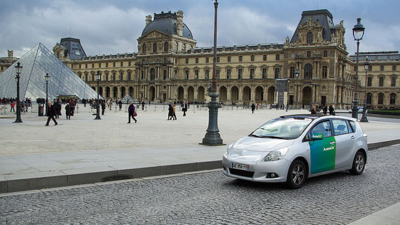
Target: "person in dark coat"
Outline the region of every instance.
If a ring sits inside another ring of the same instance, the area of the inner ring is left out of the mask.
[[[71,108],[68,102],[65,107],[66,119],[69,120],[70,120],[71,110]]]
[[[57,119],[59,119],[59,117],[61,114],[61,104],[56,100],[55,99],[53,105],[54,107],[56,112],[55,117]]]
[[[58,125],[58,124],[54,117],[56,113],[56,111],[54,105],[51,104],[51,102],[48,102],[48,110],[47,114],[48,118],[47,122],[45,126],[49,126],[49,123],[52,118],[53,122],[54,120],[55,126]]]
[[[186,116],[186,111],[187,113],[188,106],[186,102],[183,102],[182,106],[183,116]]]
[[[105,100],[99,100],[101,101],[102,115],[104,115],[106,107]]]
[[[131,103],[130,102],[128,109],[128,122],[129,124],[131,120],[131,116],[132,118],[135,122],[136,124],[137,122],[137,121],[134,116],[135,110],[135,106]]]
[[[330,105],[329,108],[329,114],[331,115],[335,115],[334,109],[332,105]]]
[[[254,114],[255,109],[255,105],[254,102],[251,106],[252,113]]]
[[[168,119],[167,120],[175,119],[173,118],[174,114],[174,110],[171,104],[169,104],[168,111]]]
[[[119,107],[119,111],[121,111],[122,107],[122,101],[120,99],[118,103]]]

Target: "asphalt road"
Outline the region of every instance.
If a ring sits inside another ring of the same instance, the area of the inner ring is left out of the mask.
[[[309,179],[305,186],[297,190],[290,190],[279,184],[264,184],[242,181],[225,177],[221,170],[154,178],[122,181],[41,191],[0,195],[0,224],[158,224],[347,224],[400,201],[400,181],[399,172],[400,145],[383,148],[369,152],[369,157],[365,172],[360,176],[353,176],[345,172]]]

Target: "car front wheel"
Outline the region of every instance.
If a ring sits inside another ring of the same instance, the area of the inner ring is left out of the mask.
[[[355,175],[359,175],[363,173],[365,167],[366,157],[365,159],[365,154],[360,151],[358,151],[355,156],[353,162],[352,169],[350,171],[351,174]]]
[[[290,165],[289,169],[286,183],[289,188],[296,189],[300,188],[305,182],[306,178],[306,168],[304,162],[300,160],[296,160]]]

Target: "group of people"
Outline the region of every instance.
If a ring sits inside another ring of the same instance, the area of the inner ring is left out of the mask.
[[[335,115],[335,111],[332,105],[331,104],[328,108],[328,106],[324,106],[322,109],[323,114],[326,115],[327,115],[328,111],[329,113],[329,115]],[[315,106],[314,105],[311,109],[311,114],[317,114],[317,110]]]
[[[59,100],[54,100],[54,103],[48,102],[47,115],[48,118],[45,126],[49,126],[50,120],[53,120],[56,126],[58,124],[56,120],[57,118],[58,120],[60,115],[61,117],[62,113],[61,112],[62,108],[61,104]],[[66,119],[69,120],[71,116],[74,116],[76,104],[76,100],[74,99],[70,99],[70,100],[66,102],[65,111]]]
[[[176,111],[175,104],[169,104],[168,113],[168,119],[166,120],[177,120],[176,113]],[[181,106],[182,107],[183,115],[184,116],[186,116],[186,113],[188,109],[188,104],[185,102],[183,102]]]

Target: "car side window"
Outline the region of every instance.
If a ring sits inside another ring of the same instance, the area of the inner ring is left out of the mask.
[[[351,129],[350,132],[354,133],[355,131],[356,133],[356,123],[353,121],[348,121],[350,125]]]
[[[333,119],[332,122],[335,134],[336,135],[340,135],[349,133],[349,129],[348,126],[346,122],[346,120],[338,119]]]
[[[322,133],[324,137],[328,137],[332,136],[331,126],[329,121],[323,121],[315,126],[311,131],[311,137],[314,134],[318,133]]]

